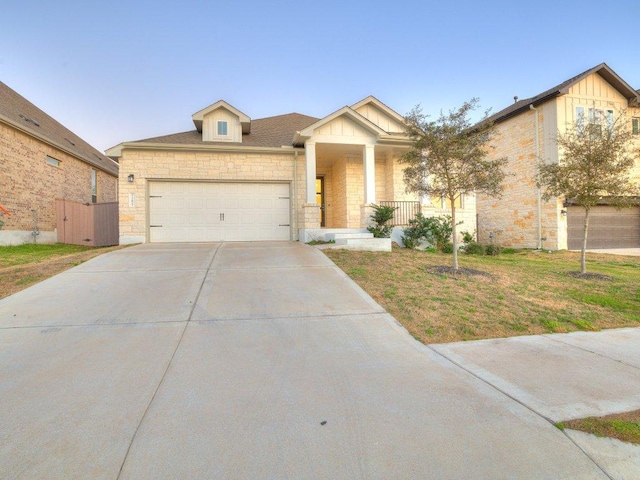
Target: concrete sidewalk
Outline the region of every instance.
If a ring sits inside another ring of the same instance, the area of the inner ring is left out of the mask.
[[[370,478],[489,479],[500,478],[607,479],[613,470],[577,441],[551,424],[568,412],[605,411],[609,408],[640,407],[637,341],[637,329],[589,336],[570,335],[505,340],[504,347],[487,341],[426,347],[412,339],[402,327],[318,250],[296,243],[141,245],[106,254],[0,302],[0,473],[9,478]],[[548,355],[548,363],[531,367],[554,375],[534,377],[526,363]]]

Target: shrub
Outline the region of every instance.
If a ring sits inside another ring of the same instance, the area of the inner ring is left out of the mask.
[[[446,254],[453,253],[453,245],[451,242],[447,242],[442,245],[441,244],[440,251],[443,253],[448,253]]]
[[[499,256],[502,251],[502,247],[498,245],[490,244],[491,245],[487,245],[485,251],[486,255],[495,256]]]
[[[404,234],[402,238],[404,244],[409,248],[416,248],[422,240],[435,247],[437,251],[445,252],[446,246],[450,241],[453,230],[451,224],[451,217],[447,215],[436,217],[425,217],[422,213],[418,213],[414,219],[409,220],[409,227],[405,228],[403,232]],[[450,254],[452,251],[452,246],[449,250]]]
[[[370,218],[374,224],[367,227],[367,230],[373,234],[375,238],[389,238],[393,230],[393,225],[387,225],[388,222],[392,220],[394,216],[394,211],[398,208],[391,206],[382,206],[371,204],[374,211]]]
[[[485,253],[485,247],[481,244],[477,242],[473,241],[466,243],[465,244],[463,248],[466,254],[475,255],[484,255]]]
[[[461,234],[462,238],[462,242],[466,245],[471,243],[475,241],[475,231],[471,233],[467,231],[462,231]]]

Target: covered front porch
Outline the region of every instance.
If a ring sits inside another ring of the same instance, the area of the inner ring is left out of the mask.
[[[307,193],[306,203],[318,205],[319,209],[316,228],[363,228],[367,226],[372,204],[377,204],[383,201],[406,200],[417,200],[416,196],[404,193],[404,184],[402,176],[402,167],[398,161],[401,151],[394,147],[375,145],[312,144],[306,146],[306,171]]]
[[[319,241],[331,241],[337,238],[368,232],[366,227],[371,223],[370,217],[373,212],[372,204],[393,206],[397,208],[393,222],[395,227],[391,240],[402,245],[401,236],[410,219],[421,213],[426,216],[451,215],[450,206],[445,199],[422,198],[414,193],[407,193],[403,173],[404,165],[398,160],[408,147],[396,145],[374,144],[348,144],[307,142],[305,146],[306,162],[305,174],[306,190],[305,202],[301,211],[302,219],[299,223],[299,239],[304,242]],[[457,216],[462,225],[460,231],[476,231],[475,196],[469,195],[461,198],[456,202]]]

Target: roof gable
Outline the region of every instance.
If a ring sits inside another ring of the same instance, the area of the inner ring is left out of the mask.
[[[251,120],[248,116],[225,101],[223,100],[219,100],[213,104],[193,114],[192,119],[198,132],[202,132],[202,125],[205,116],[221,108],[226,110],[237,117],[242,126],[242,133],[246,134],[250,132]]]
[[[404,117],[396,112],[373,96],[369,96],[351,106],[351,108],[389,133],[393,132],[398,133],[402,133],[406,131],[404,124]]]
[[[90,145],[78,136],[2,82],[0,82],[0,121],[20,130],[66,153],[71,155],[88,164],[115,176],[118,176],[118,164]]]
[[[570,88],[594,73],[599,75],[603,78],[627,99],[629,106],[637,106],[640,98],[638,91],[635,90],[612,70],[606,63],[602,63],[565,81],[533,97],[518,101],[488,118],[487,121],[498,122],[498,123],[529,109],[530,104],[535,107],[555,97],[569,93]]]
[[[377,136],[387,134],[387,132],[352,109],[351,107],[345,106],[329,115],[308,126],[295,134],[293,145],[298,145],[303,144],[305,140],[313,136],[315,131],[332,122],[339,117],[343,117],[351,121],[365,130]]]

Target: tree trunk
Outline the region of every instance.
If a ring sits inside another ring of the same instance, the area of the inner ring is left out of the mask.
[[[456,221],[456,211],[455,206],[454,199],[451,199],[451,203],[452,207],[451,206],[452,216],[452,234],[453,256],[453,266],[454,270],[458,270],[458,253],[457,244]]]
[[[585,207],[585,215],[583,233],[583,241],[581,253],[581,273],[584,274],[586,273],[586,253],[587,243],[588,231],[589,217],[590,209]]]

